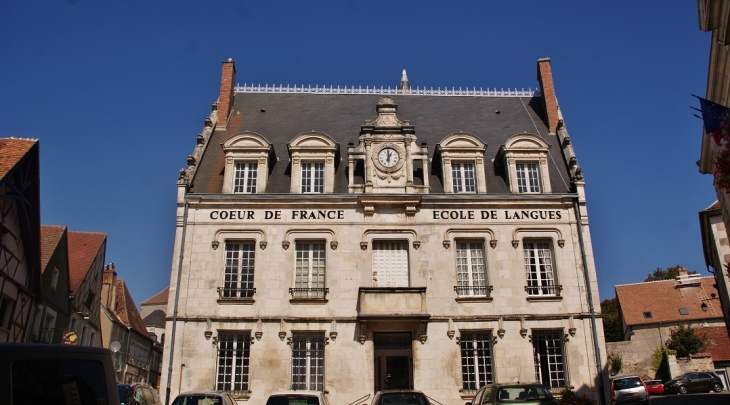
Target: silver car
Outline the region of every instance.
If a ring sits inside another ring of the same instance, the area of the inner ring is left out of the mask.
[[[624,376],[613,378],[611,386],[612,397],[615,404],[631,404],[635,403],[646,404],[651,404],[648,392],[644,383],[638,376],[633,375],[631,376]]]

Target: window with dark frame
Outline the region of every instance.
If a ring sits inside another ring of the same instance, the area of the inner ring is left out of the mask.
[[[652,317],[652,312],[648,311],[647,312],[643,312],[643,315],[645,319],[651,319]]]
[[[466,391],[476,390],[485,385],[494,383],[492,348],[492,331],[483,331],[481,332],[462,332],[459,342],[461,356],[463,389]]]
[[[548,388],[561,388],[566,385],[565,376],[564,349],[563,345],[564,343],[562,330],[557,329],[553,330],[533,330],[531,337],[533,348],[536,381],[541,383]]]
[[[324,391],[324,333],[303,333],[293,332],[291,341],[292,355],[291,390],[309,390]]]
[[[232,331],[219,331],[218,336],[218,340],[216,382],[216,389],[226,391],[230,393],[246,394],[249,390],[249,381],[250,341],[251,339],[250,332]]]

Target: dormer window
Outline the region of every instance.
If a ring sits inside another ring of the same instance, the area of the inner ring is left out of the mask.
[[[339,145],[329,136],[320,132],[308,132],[296,136],[288,146],[291,159],[291,185],[290,189],[292,193],[332,193],[334,189],[334,180],[336,169],[336,164],[339,160]]]
[[[265,192],[270,167],[275,163],[276,159],[273,147],[264,137],[253,132],[242,132],[231,137],[221,145],[225,153],[226,159],[224,174],[223,192],[237,194],[252,194]]]
[[[486,183],[484,171],[484,155],[487,145],[474,135],[467,133],[453,133],[444,138],[437,147],[437,153],[436,165],[440,161],[445,193],[486,193]]]
[[[509,138],[505,144],[501,147],[495,160],[495,164],[503,169],[502,171],[509,185],[510,192],[518,194],[552,193],[548,169],[547,156],[550,146],[542,138],[529,134],[518,134]]]

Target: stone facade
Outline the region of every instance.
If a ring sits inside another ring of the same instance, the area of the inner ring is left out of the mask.
[[[532,99],[548,111],[534,134],[509,133],[485,156],[489,141],[453,127],[436,149],[425,144],[418,122],[403,121],[394,114],[401,99],[407,112],[418,117],[429,102],[447,109],[455,100],[425,96],[363,98],[364,119],[376,109],[377,119],[363,123],[343,152],[333,131],[305,130],[280,143],[256,127],[258,119],[313,99],[261,98],[262,104],[246,110],[255,96],[237,92],[231,105],[226,91],[236,70],[226,61],[220,99],[178,181],[177,226],[171,278],[163,369],[171,366],[172,375],[163,375],[161,387],[169,387],[171,395],[190,390],[227,389],[241,401],[261,403],[274,391],[295,388],[324,390],[332,403],[349,403],[384,388],[414,388],[444,404],[468,400],[479,386],[493,382],[540,381],[556,390],[568,385],[597,399],[601,377],[596,362],[605,363],[603,328],[599,314],[592,324],[591,311],[599,301],[582,177],[555,100]],[[265,184],[252,186],[250,193],[233,193],[232,168],[242,168],[235,159],[252,159],[245,170],[265,171]],[[527,156],[540,174],[540,191],[520,195],[517,164]],[[304,165],[322,158],[323,192],[303,194],[299,191],[307,176]],[[473,193],[456,193],[457,168],[466,161],[478,168]],[[501,114],[522,114],[524,107],[506,100],[485,100],[509,104]],[[538,74],[549,74],[549,59],[538,62]],[[334,115],[322,119],[338,122],[345,115]],[[474,110],[455,114],[487,114]],[[315,95],[326,103],[329,95]],[[230,116],[225,125],[217,119]],[[546,372],[550,364],[557,373]]]

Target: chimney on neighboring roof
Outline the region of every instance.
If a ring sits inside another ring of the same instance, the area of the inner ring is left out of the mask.
[[[688,270],[682,267],[679,267],[677,270],[679,278],[680,277],[687,277],[688,275]]]
[[[103,280],[101,292],[101,301],[105,307],[113,312],[116,304],[116,278],[117,274],[115,270],[115,265],[112,263],[110,263],[104,267],[103,276]]]
[[[221,83],[217,109],[218,113],[218,125],[225,127],[227,126],[227,122],[231,111],[234,97],[234,91],[236,70],[234,63],[230,57],[227,61],[223,62]]]
[[[400,83],[398,87],[399,90],[410,90],[410,85],[407,76],[406,70],[404,68],[402,72],[402,77]]]
[[[558,112],[558,107],[551,70],[550,62],[550,58],[540,58],[538,61],[538,78],[546,112],[548,123],[549,134],[556,134],[559,119]]]

